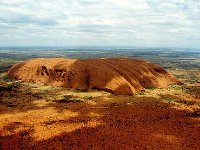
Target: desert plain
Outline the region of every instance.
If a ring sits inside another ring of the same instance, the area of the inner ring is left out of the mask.
[[[40,84],[29,82],[23,82],[19,80],[10,79],[7,72],[13,64],[28,60],[30,56],[23,58],[16,59],[0,58],[5,61],[10,62],[1,64],[0,89],[0,149],[140,149],[166,149],[195,150],[200,149],[200,84],[199,63],[198,59],[189,60],[184,53],[183,58],[172,59],[177,62],[170,64],[170,61],[165,61],[170,57],[160,57],[159,61],[157,57],[148,57],[151,62],[160,64],[171,74],[177,78],[182,84],[174,84],[163,87],[148,87],[131,95],[120,95],[96,89],[74,89]],[[145,55],[140,54],[140,56],[133,54],[140,59],[147,59]],[[123,53],[121,51],[121,55],[126,55],[131,52]],[[187,64],[188,59],[192,64]]]

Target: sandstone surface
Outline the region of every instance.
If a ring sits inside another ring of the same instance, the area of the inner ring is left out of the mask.
[[[175,84],[179,83],[176,78],[165,70],[159,65],[150,63],[150,62],[143,60],[134,59],[126,58],[107,58],[85,59],[77,59],[55,58],[36,58],[14,65],[8,72],[9,78],[19,80],[26,82],[41,83],[39,84],[48,85],[59,86],[68,88],[84,90],[89,90],[93,89],[105,91],[118,95],[131,95],[146,88],[153,88],[165,87],[171,84]]]

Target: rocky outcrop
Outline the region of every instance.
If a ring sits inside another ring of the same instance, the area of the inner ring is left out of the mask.
[[[134,59],[124,58],[109,58],[87,59],[75,59],[53,58],[36,58],[14,65],[8,72],[9,78],[23,81],[28,82],[40,83],[46,85],[60,86],[68,88],[87,90],[94,89],[106,91],[115,94],[131,95],[146,88],[157,87],[165,87],[170,84],[174,84],[179,83],[174,76],[170,74],[160,66],[156,64],[153,64],[147,61]]]

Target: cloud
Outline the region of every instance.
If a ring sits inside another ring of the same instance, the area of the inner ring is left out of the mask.
[[[9,45],[50,45],[54,46],[65,45],[86,45],[88,46],[103,45],[107,46],[112,45],[147,46],[180,47],[200,47],[200,1],[196,0],[124,0],[59,0],[10,0],[0,0],[0,46]]]

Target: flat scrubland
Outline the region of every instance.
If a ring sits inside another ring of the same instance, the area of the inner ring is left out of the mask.
[[[195,71],[175,70],[169,70],[186,84],[180,85],[173,85],[160,89],[148,89],[133,96],[116,96],[105,92],[95,91],[76,91],[59,87],[43,86],[35,84],[23,83],[16,81],[11,81],[7,78],[5,73],[2,73],[0,78],[0,148],[3,149],[182,149],[200,149],[200,98],[199,73]]]
[[[199,53],[197,50],[193,55],[182,53],[169,53],[166,51],[165,55],[160,55],[157,51],[149,53],[136,51],[132,56],[132,51],[122,52],[105,52],[93,54],[90,52],[84,52],[76,53],[70,52],[66,55],[65,51],[59,53],[59,55],[53,54],[53,56],[73,58],[79,56],[92,57],[96,56],[98,57],[111,56],[115,53],[115,56],[127,56],[147,59],[152,62],[161,64],[171,73],[175,75],[179,80],[183,82],[183,85],[172,85],[165,88],[156,89],[152,88],[147,89],[132,96],[117,96],[105,92],[73,90],[58,87],[44,86],[16,81],[10,81],[4,72],[13,64],[20,61],[35,57],[51,57],[52,53],[42,52],[38,54],[28,52],[23,54],[16,52],[9,52],[1,51],[0,60],[0,135],[0,149],[59,149],[128,149],[154,149],[195,150],[200,149],[200,86]]]

